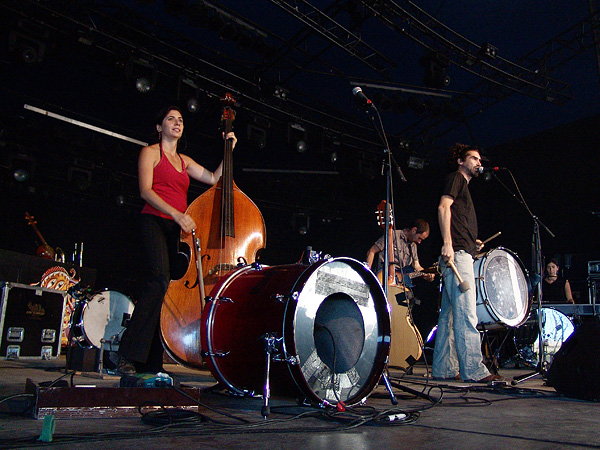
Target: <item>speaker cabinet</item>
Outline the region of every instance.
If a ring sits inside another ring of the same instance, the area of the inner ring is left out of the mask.
[[[596,316],[584,318],[582,323],[564,343],[555,355],[552,363],[547,373],[547,384],[555,388],[557,392],[566,396],[587,400],[600,401],[600,318]]]

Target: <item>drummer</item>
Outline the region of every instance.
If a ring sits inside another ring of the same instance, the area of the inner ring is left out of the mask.
[[[559,270],[560,268],[556,259],[552,258],[547,262],[545,269],[545,275],[542,282],[542,303],[551,303],[555,304],[566,303],[574,303],[569,281],[559,276]]]

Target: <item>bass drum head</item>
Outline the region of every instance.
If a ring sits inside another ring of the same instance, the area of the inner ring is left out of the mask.
[[[474,265],[477,290],[477,314],[480,324],[487,324],[500,323],[509,327],[518,327],[526,321],[531,307],[531,299],[529,293],[526,272],[516,255],[507,249],[497,248],[488,252],[481,258],[475,261]]]
[[[541,311],[542,318],[541,322],[542,330],[542,343],[545,355],[551,357],[559,350],[563,343],[574,331],[574,326],[570,318],[561,312],[551,308],[542,308]],[[533,350],[536,355],[539,355],[539,340],[537,337],[533,342]],[[535,324],[537,327],[537,314],[532,314],[536,320]]]
[[[309,397],[334,403],[340,401],[349,404],[359,401],[370,393],[377,384],[382,373],[389,350],[390,334],[390,319],[388,305],[380,284],[375,276],[361,263],[349,258],[336,258],[310,267],[310,273],[301,286],[297,284],[293,290],[299,293],[296,304],[289,303],[286,312],[286,328],[284,332],[287,353],[295,356],[297,364],[288,366],[296,384]]]
[[[98,348],[102,348],[102,339],[105,340],[105,349],[114,351],[118,350],[120,338],[124,330],[123,323],[124,318],[129,318],[133,312],[134,304],[128,297],[121,293],[114,291],[104,291],[93,296],[91,300],[84,304],[81,319],[81,324],[85,338],[91,346]]]

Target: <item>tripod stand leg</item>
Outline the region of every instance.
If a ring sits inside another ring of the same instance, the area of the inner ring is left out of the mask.
[[[387,372],[387,366],[382,374],[382,378],[390,396],[391,403],[396,406],[398,403],[397,399],[394,394],[392,388]]]
[[[521,382],[532,378],[538,375],[542,375],[542,373],[538,365],[538,369],[536,371],[526,374],[521,375],[519,376],[513,377],[513,379],[511,382],[512,385],[516,385]]]

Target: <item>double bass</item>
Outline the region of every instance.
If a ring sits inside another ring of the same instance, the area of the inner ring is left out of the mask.
[[[181,233],[181,239],[191,250],[191,256],[186,272],[181,279],[171,280],[163,302],[160,321],[162,342],[167,352],[176,362],[189,367],[196,368],[202,367],[200,328],[204,300],[218,280],[240,265],[249,264],[257,260],[260,250],[264,248],[266,243],[266,230],[263,216],[253,201],[238,188],[233,179],[233,144],[228,138],[225,143],[222,175],[218,182],[190,204],[185,212],[195,220],[196,228],[193,233]],[[222,122],[225,135],[232,130],[236,112],[231,108],[236,102],[228,92],[223,100]]]

